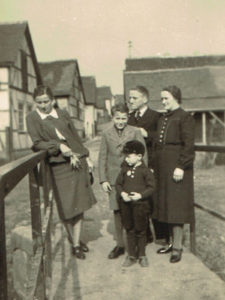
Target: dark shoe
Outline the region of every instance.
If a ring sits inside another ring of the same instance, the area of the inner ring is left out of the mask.
[[[136,263],[136,258],[132,256],[127,256],[125,259],[125,260],[122,265],[122,267],[129,267]]]
[[[146,256],[143,256],[139,257],[139,263],[141,267],[148,267],[149,265],[148,260]]]
[[[80,242],[80,247],[82,248],[83,252],[89,252],[89,249],[87,245],[81,241]]]
[[[122,247],[117,246],[109,253],[108,258],[110,259],[114,259],[119,257],[119,256],[124,254],[125,253],[125,249]]]
[[[170,262],[173,263],[179,262],[181,260],[182,254],[183,249],[181,249],[173,248],[173,251],[170,258]]]
[[[82,248],[79,246],[75,246],[77,247],[72,246],[71,248],[72,256],[73,254],[76,258],[81,259],[85,259],[85,254],[83,252]]]
[[[170,245],[167,246],[169,247],[163,247],[157,250],[157,254],[165,254],[171,252],[173,248],[171,243]]]

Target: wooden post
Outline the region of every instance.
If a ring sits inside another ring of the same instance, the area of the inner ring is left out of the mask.
[[[9,161],[12,161],[13,159],[13,134],[12,129],[11,127],[7,127],[5,128],[6,140],[6,156]]]
[[[206,128],[206,114],[204,111],[202,114],[202,140],[204,145],[208,144],[207,143]]]
[[[43,188],[44,201],[45,209],[45,214],[47,211],[47,209],[50,210],[50,217],[49,215],[50,220],[46,230],[45,249],[44,263],[46,276],[47,276],[47,286],[49,289],[49,285],[48,282],[51,281],[52,273],[52,253],[51,236],[52,226],[51,222],[52,218],[53,195],[50,178],[50,172],[49,167],[46,161],[42,161],[41,164],[41,169]]]
[[[42,229],[41,220],[40,199],[40,195],[38,181],[38,170],[37,165],[29,174],[29,180],[30,198],[31,214],[32,234],[33,239],[34,243],[34,251],[35,253],[37,247],[41,245],[42,245]]]
[[[195,226],[195,220],[192,220],[194,221],[190,223],[190,248],[192,253],[195,254],[196,254],[196,241]]]
[[[2,189],[0,191],[0,300],[6,300],[8,299],[7,290],[7,265],[6,246],[6,242],[5,223],[5,213],[4,196],[5,196]]]

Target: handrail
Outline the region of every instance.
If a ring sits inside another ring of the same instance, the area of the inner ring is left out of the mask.
[[[34,252],[34,260],[35,262],[29,283],[28,291],[28,299],[33,299],[37,297],[40,299],[46,299],[46,292],[48,279],[51,277],[51,227],[52,205],[52,191],[50,190],[49,173],[49,168],[45,161],[47,155],[47,151],[42,151],[31,154],[0,167],[0,300],[8,300],[7,281],[7,270],[6,247],[5,216],[5,196],[27,175],[29,175],[30,203],[31,209],[31,221]],[[45,210],[44,220],[41,219],[40,198],[39,188],[41,183],[40,176],[42,176],[44,204]],[[41,170],[38,169],[38,164],[41,163]]]
[[[221,145],[203,145],[195,144],[194,149],[195,151],[206,152],[210,152],[225,153],[225,146]],[[225,221],[225,216],[213,210],[195,202],[194,205],[197,208],[223,221]],[[190,225],[190,245],[191,251],[195,254],[196,243],[195,234],[195,219]]]
[[[19,181],[23,179],[23,177],[27,175],[37,164],[38,163],[46,157],[46,151],[41,151],[36,153],[32,153],[24,157],[6,164],[1,167],[0,168],[1,173],[0,174],[0,189],[4,191],[3,192],[4,196],[5,196],[16,186]],[[1,202],[1,197],[0,200]]]

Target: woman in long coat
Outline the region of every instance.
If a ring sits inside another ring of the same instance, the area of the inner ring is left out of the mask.
[[[81,259],[85,258],[84,252],[88,251],[87,246],[80,241],[80,235],[83,216],[83,212],[90,208],[96,201],[90,185],[89,166],[92,167],[89,158],[89,151],[84,147],[67,111],[54,108],[54,101],[52,93],[49,87],[43,86],[38,86],[34,91],[34,100],[36,105],[36,109],[27,115],[27,129],[33,143],[33,151],[47,150],[49,163],[53,181],[53,189],[55,198],[57,205],[59,216],[64,224],[68,234],[68,238],[72,246],[72,254]]]
[[[161,116],[158,123],[158,130],[156,144],[156,168],[157,190],[157,196],[154,213],[159,222],[167,223],[171,237],[169,246],[161,248],[156,252],[160,254],[171,252],[170,263],[178,262],[181,258],[182,250],[183,224],[192,222],[194,218],[194,209],[193,172],[194,150],[194,121],[191,115],[183,110],[180,106],[181,100],[181,92],[179,88],[175,86],[168,86],[161,91],[161,101],[167,112]]]

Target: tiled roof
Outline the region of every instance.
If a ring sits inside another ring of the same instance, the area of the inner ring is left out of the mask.
[[[26,21],[21,23],[5,24],[0,24],[0,64],[2,65],[6,64],[5,65],[14,63],[20,47],[23,41],[22,39],[25,33],[26,27],[27,29],[27,25]]]
[[[125,63],[126,67],[125,71],[153,70],[166,69],[197,67],[208,66],[219,66],[224,65],[225,67],[225,55],[207,55],[205,56],[187,56],[181,57],[183,56],[175,57],[154,57],[134,58],[126,59]]]
[[[86,104],[91,104],[95,105],[96,103],[97,94],[96,81],[94,76],[82,76],[82,80],[85,96],[86,100]]]
[[[223,98],[213,98],[197,99],[193,99],[185,100],[183,101],[181,106],[187,111],[193,112],[196,111],[201,111],[199,112],[206,111],[224,111],[225,109],[225,97]],[[155,110],[159,111],[163,111],[163,107],[161,103],[161,101],[150,101],[149,104],[150,107]]]
[[[29,48],[32,58],[35,70],[37,77],[38,84],[42,84],[42,81],[38,64],[32,41],[31,35],[29,29],[28,22],[19,22],[17,23],[4,23],[0,24],[0,67],[4,67],[9,66],[14,64],[19,51],[22,47],[23,39],[25,35]]]
[[[43,63],[39,63],[40,68],[43,80],[45,84],[49,86],[52,90],[55,96],[61,96],[70,95],[72,90],[72,86],[74,77],[75,69],[77,66],[77,61],[75,60],[62,60],[60,61],[56,61]]]
[[[105,100],[110,99],[111,99],[112,96],[111,89],[109,86],[101,86],[103,87],[98,87],[97,90],[97,98],[96,107],[100,109],[105,109]]]
[[[163,87],[170,85],[176,85],[181,88],[182,94],[183,99],[214,98],[221,97],[225,97],[225,66],[223,67],[203,67],[182,69],[166,70],[151,71],[129,72],[124,74],[125,87],[126,97],[127,98],[129,90],[137,85],[143,85],[148,89],[150,94],[150,98],[152,101],[159,100],[160,96],[160,92]]]
[[[115,102],[118,103],[124,103],[125,102],[124,95],[122,94],[117,94],[113,97],[115,97]]]

